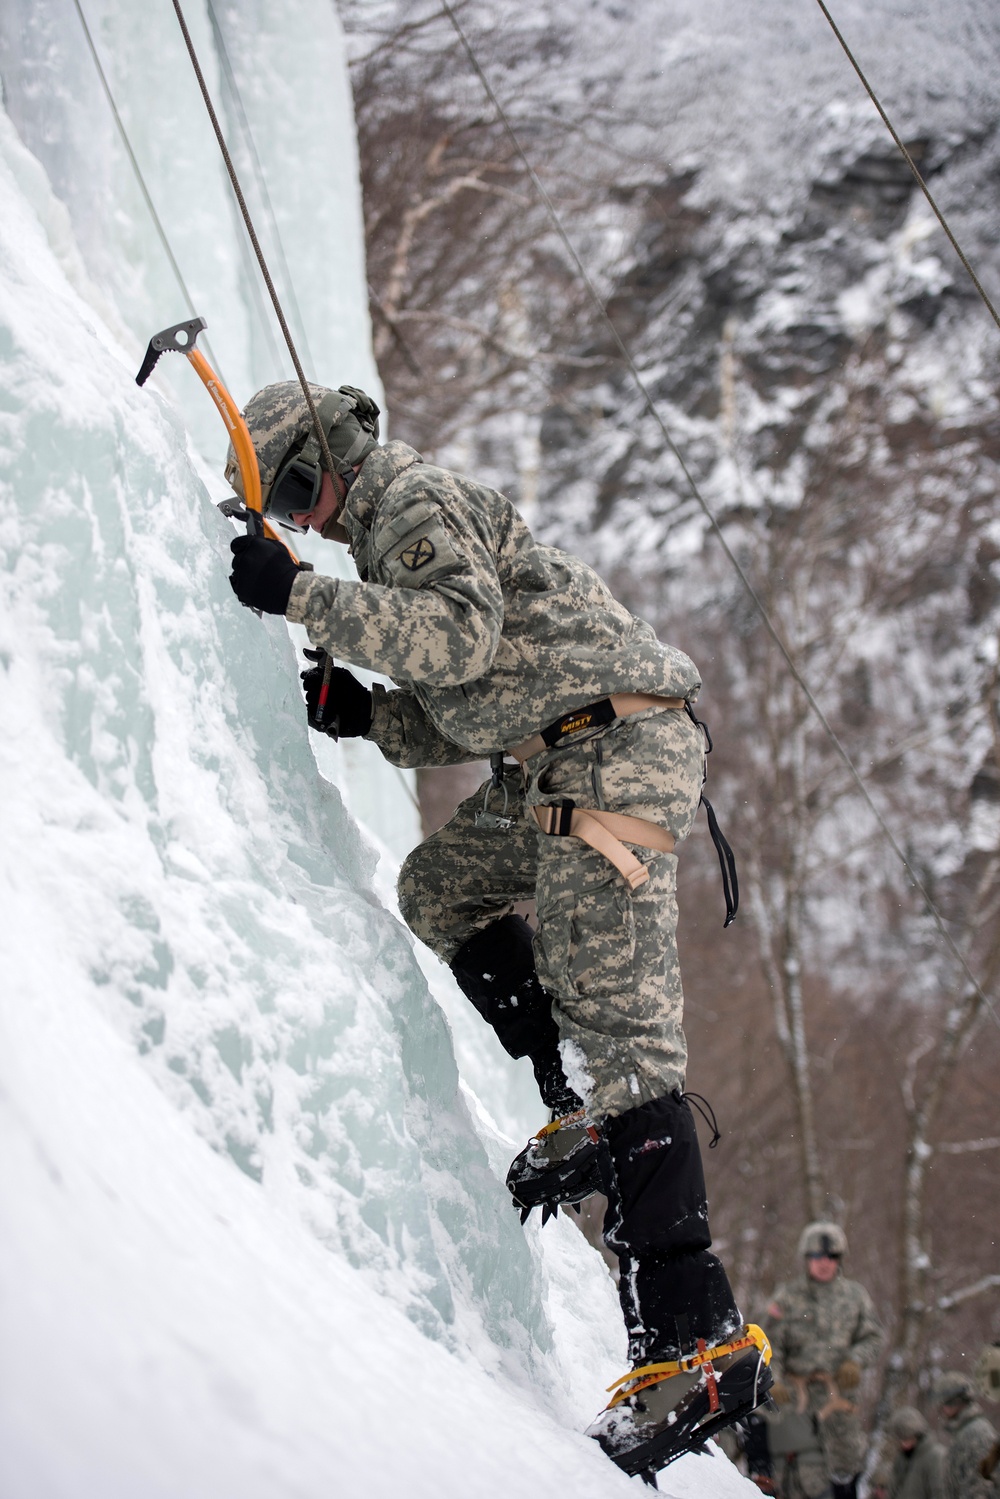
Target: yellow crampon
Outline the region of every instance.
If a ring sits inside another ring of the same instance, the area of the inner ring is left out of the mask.
[[[765,1364],[769,1364],[772,1352],[770,1343],[762,1329],[757,1324],[748,1324],[744,1336],[726,1343],[707,1347],[703,1339],[698,1341],[698,1352],[673,1361],[655,1363],[635,1368],[608,1387],[608,1392],[617,1391],[606,1409],[611,1409],[634,1394],[681,1373],[691,1372],[706,1366],[710,1375],[714,1374],[711,1361],[755,1346],[760,1352]]]
[[[541,1128],[533,1138],[540,1140],[564,1127],[570,1127],[586,1120],[587,1116],[585,1110],[581,1109],[575,1112],[552,1121]],[[589,1131],[596,1140],[596,1132],[590,1126]]]

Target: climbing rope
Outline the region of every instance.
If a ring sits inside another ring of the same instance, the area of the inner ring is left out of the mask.
[[[326,434],[321,423],[286,319],[265,258],[229,151],[185,20],[180,0],[172,0],[173,5],[208,114],[251,242],[309,410],[328,472],[332,475],[335,471]],[[259,171],[264,200],[270,213],[279,247],[281,242],[263,178],[263,170],[253,144],[247,119],[215,16],[210,4],[211,17],[224,65],[232,84],[234,97],[246,126],[248,144]],[[408,797],[419,813],[419,803],[401,769],[396,767]],[[291,280],[283,249],[278,250],[291,288]],[[303,320],[292,291],[292,299],[300,324]]]
[[[268,188],[265,174],[220,24],[212,0],[207,0],[207,8],[215,43],[227,88],[240,124],[240,131],[246,145],[258,191],[270,229],[270,234],[281,269],[285,297],[291,306],[297,327],[297,335],[308,365],[314,370],[318,367],[310,349],[306,324],[298,301],[277,218]],[[269,321],[263,318],[269,338],[273,345]],[[256,278],[252,278],[252,284],[257,291]],[[275,365],[279,361],[275,352]]]
[[[901,153],[951,244],[996,324],[1000,329],[1000,316],[982,285],[950,227],[945,216],[935,200],[911,155],[895,128],[842,34],[834,21],[824,0],[816,0],[819,6],[897,147]]]
[[[173,5],[206,108],[252,245],[307,405],[327,471],[332,476],[336,471],[326,435],[321,422],[274,284],[256,233],[250,213],[217,116],[179,0],[172,0]]]
[[[103,67],[89,26],[79,0],[73,0],[100,81],[117,128],[160,241],[192,319],[197,316],[192,298],[152,199]],[[222,368],[206,336],[204,342],[213,363],[222,377]]]
[[[555,231],[610,334],[638,390],[645,409],[658,428],[665,443],[676,460],[692,494],[799,689],[887,841],[923,901],[941,937],[984,1008],[1000,1029],[1000,1017],[948,928],[931,895],[872,798],[860,774],[796,664],[751,581],[727,541],[719,523],[671,435],[633,359],[566,230],[552,200],[533,167],[508,116],[483,69],[450,0],[441,0],[442,10],[447,15],[472,68],[492,104],[545,209]]]

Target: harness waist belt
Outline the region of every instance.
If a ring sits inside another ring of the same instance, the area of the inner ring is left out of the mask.
[[[628,842],[663,852],[674,852],[675,838],[667,829],[641,818],[611,812],[576,808],[570,801],[552,805],[536,805],[531,809],[542,831],[553,836],[576,836],[607,858],[620,872],[632,890],[649,880],[649,871],[624,844]]]
[[[601,727],[618,719],[626,718],[647,708],[659,706],[664,709],[684,710],[685,699],[638,693],[627,693],[613,695],[565,714],[533,736],[507,752],[522,763],[544,749],[554,747],[569,735],[586,729]]]

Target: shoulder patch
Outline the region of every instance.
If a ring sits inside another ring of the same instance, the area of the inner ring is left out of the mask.
[[[424,536],[405,548],[400,554],[400,560],[407,569],[414,572],[435,559],[436,551],[433,543],[428,536]]]

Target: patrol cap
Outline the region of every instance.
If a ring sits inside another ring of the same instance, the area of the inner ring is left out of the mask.
[[[970,1402],[974,1399],[975,1391],[972,1380],[963,1373],[953,1370],[942,1372],[934,1382],[933,1395],[936,1402],[942,1405],[950,1405]]]
[[[273,383],[259,391],[250,399],[243,412],[259,464],[263,507],[266,513],[271,487],[285,460],[298,453],[309,463],[321,463],[321,453],[309,408],[299,381]],[[353,476],[353,470],[378,444],[380,410],[376,403],[359,388],[344,385],[335,390],[310,383],[309,388],[338,473]],[[224,475],[239,496],[245,500],[236,452],[230,443]]]
[[[800,1236],[798,1251],[800,1257],[815,1255],[827,1255],[833,1257],[840,1257],[847,1253],[847,1240],[843,1229],[837,1224],[826,1221],[818,1221],[807,1225]]]
[[[888,1424],[890,1433],[896,1440],[905,1440],[919,1436],[928,1430],[928,1423],[921,1413],[914,1407],[904,1406],[894,1412]]]

